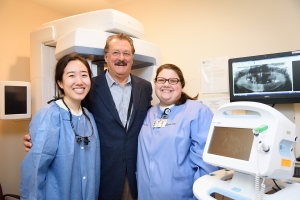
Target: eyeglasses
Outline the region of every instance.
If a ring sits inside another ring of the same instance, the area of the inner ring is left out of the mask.
[[[132,56],[133,55],[129,52],[122,52],[124,53],[117,51],[113,51],[115,52],[108,52],[110,53],[115,57],[120,57],[121,55],[121,54],[126,58],[128,58]]]
[[[155,81],[160,84],[164,84],[167,80],[169,84],[174,85],[175,85],[179,82],[181,81],[177,78],[172,78],[166,79],[162,77],[158,77],[154,79],[156,80]]]

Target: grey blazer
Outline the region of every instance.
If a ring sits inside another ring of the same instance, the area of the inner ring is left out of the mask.
[[[122,194],[126,172],[127,172],[131,194],[135,198],[137,198],[136,166],[137,155],[138,135],[148,110],[151,106],[152,94],[152,86],[149,82],[131,74],[133,101],[133,105],[131,117],[127,132],[121,122],[105,77],[106,71],[95,78],[90,91],[83,102],[83,105],[94,115],[100,138],[101,160],[101,171],[100,184],[99,199],[104,200],[119,200]]]

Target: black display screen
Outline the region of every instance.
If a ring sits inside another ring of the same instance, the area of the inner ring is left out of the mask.
[[[5,108],[4,106],[5,111],[5,115],[22,114],[27,114],[27,87],[23,86],[5,86],[4,88],[5,96],[5,100],[4,98],[5,104]]]

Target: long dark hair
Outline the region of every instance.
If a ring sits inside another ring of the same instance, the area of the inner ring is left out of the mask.
[[[64,71],[69,62],[76,60],[78,60],[82,62],[86,67],[89,75],[90,80],[92,81],[92,72],[90,67],[88,63],[85,58],[76,53],[72,53],[64,56],[60,59],[58,61],[55,68],[55,73],[54,78],[56,95],[53,99],[48,102],[49,103],[55,100],[62,98],[64,95],[64,91],[63,89],[59,87],[58,82],[62,82]]]
[[[163,64],[165,65],[161,65],[156,71],[156,74],[155,79],[155,81],[158,75],[163,69],[167,69],[172,70],[177,74],[180,80],[180,82],[182,86],[183,89],[185,85],[185,80],[182,71],[181,72],[180,68],[173,64]],[[178,105],[180,105],[185,103],[187,99],[193,100],[197,100],[198,98],[198,94],[194,97],[190,97],[189,95],[182,91],[181,94],[180,98],[173,104]]]

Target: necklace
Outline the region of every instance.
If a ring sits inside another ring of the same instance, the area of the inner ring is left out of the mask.
[[[84,143],[84,145],[86,145],[87,146],[90,141],[88,138],[90,137],[94,134],[94,130],[90,119],[86,113],[85,112],[83,108],[82,111],[84,115],[85,115],[89,122],[91,126],[92,130],[92,131],[91,135],[87,136],[81,136],[76,133],[73,122],[72,121],[72,116],[70,108],[68,107],[63,98],[62,99],[62,100],[64,104],[68,110],[68,111],[70,115],[70,123],[73,131],[75,135],[75,139],[76,138],[78,143],[81,143],[83,139]]]

